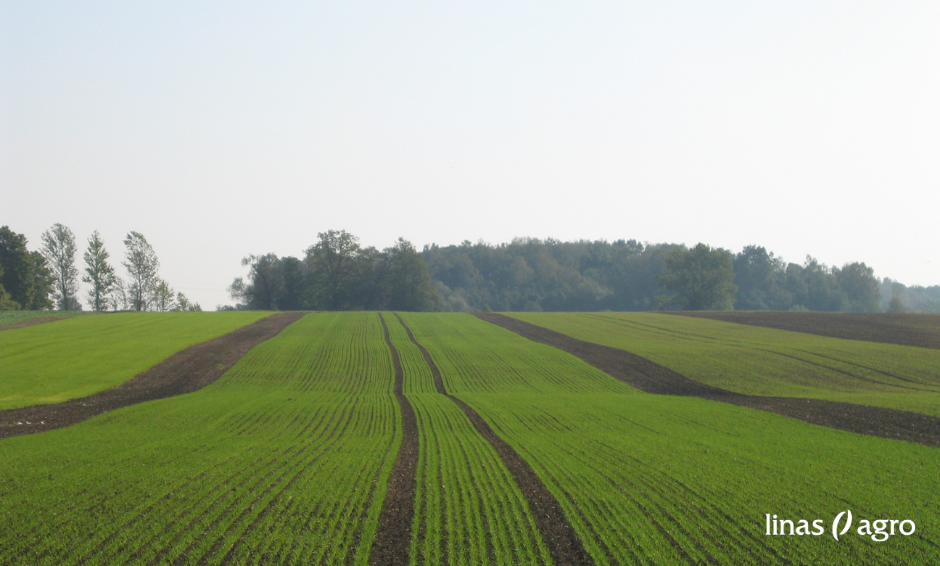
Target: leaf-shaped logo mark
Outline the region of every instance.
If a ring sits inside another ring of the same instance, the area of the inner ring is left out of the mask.
[[[836,541],[839,541],[839,536],[845,534],[851,526],[852,522],[852,515],[851,510],[847,510],[839,513],[836,517],[833,522],[832,529],[832,534]],[[843,516],[847,515],[846,523],[844,527],[837,535],[837,528]]]

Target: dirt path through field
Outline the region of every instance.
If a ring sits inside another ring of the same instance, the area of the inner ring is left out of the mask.
[[[4,325],[0,325],[0,331],[16,329],[36,325],[62,320],[73,317],[63,315],[59,316],[52,315],[50,316],[46,316],[29,319],[11,323]]]
[[[680,315],[805,333],[838,338],[940,349],[940,314],[849,313],[787,312],[762,311],[758,312],[730,311],[697,311],[693,312],[678,312],[665,314]]]
[[[615,378],[647,393],[697,397],[775,413],[818,425],[868,435],[909,441],[935,447],[940,446],[940,418],[892,409],[817,399],[757,396],[740,394],[700,383],[627,351],[580,340],[539,326],[497,313],[477,313],[478,318],[502,327],[528,339],[566,351]]]
[[[106,412],[143,402],[194,392],[214,382],[251,349],[276,335],[290,324],[305,315],[301,311],[275,314],[211,340],[188,347],[118,386],[92,395],[55,404],[38,405],[0,411],[0,439],[70,426]]]
[[[387,492],[379,518],[378,526],[368,563],[373,566],[386,565],[392,566],[408,564],[416,486],[416,478],[419,453],[419,437],[417,421],[413,408],[403,392],[404,375],[398,352],[392,343],[388,327],[383,316],[379,313],[384,332],[385,340],[391,352],[395,371],[394,394],[400,406],[402,414],[403,434],[402,444],[392,469]]]
[[[410,339],[419,349],[432,373],[437,391],[451,400],[465,413],[481,435],[492,445],[510,472],[526,499],[535,519],[536,525],[551,554],[555,565],[586,565],[593,564],[593,560],[585,550],[575,531],[565,516],[559,503],[527,463],[511,446],[498,436],[480,415],[465,403],[447,392],[440,372],[427,350],[417,341],[409,328],[397,313],[396,316],[406,331]]]

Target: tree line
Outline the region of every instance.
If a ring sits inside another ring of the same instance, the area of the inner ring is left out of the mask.
[[[303,258],[271,254],[247,256],[241,263],[249,269],[247,278],[236,278],[228,289],[238,306],[225,308],[272,310],[387,310],[426,311],[441,310],[443,306],[431,280],[427,264],[412,244],[401,237],[393,246],[383,250],[361,246],[357,237],[343,230],[318,233],[318,241],[306,249]]]
[[[615,311],[744,309],[867,312],[940,312],[940,287],[909,287],[887,278],[878,282],[872,269],[860,261],[832,268],[809,256],[802,264],[787,263],[762,247],[751,244],[738,253],[706,245],[646,244],[634,240],[561,242],[553,239],[518,238],[496,246],[483,242],[425,246],[421,253],[403,237],[389,248],[363,247],[355,236],[341,229],[318,233],[318,240],[300,256],[251,255],[241,261],[248,269],[247,277],[235,279],[228,289],[237,306],[219,309],[299,310],[514,311]],[[118,276],[99,232],[93,232],[87,240],[82,271],[75,263],[78,250],[73,232],[59,223],[42,234],[40,250],[28,250],[26,237],[4,226],[0,229],[0,309],[80,310],[79,279],[90,287],[84,299],[90,310],[130,310],[137,311],[202,310],[159,276],[159,260],[144,235],[132,231],[123,239],[126,280]]]
[[[446,247],[430,246],[423,252],[444,302],[453,309],[584,311],[707,310],[727,309],[750,310],[800,310],[868,312],[879,311],[879,285],[872,268],[857,262],[839,268],[826,266],[809,256],[803,264],[785,263],[763,247],[751,245],[736,254],[700,243],[692,248],[673,244],[642,244],[635,240],[562,242],[551,239],[518,238],[507,244],[465,243]]]
[[[175,292],[171,286],[159,276],[159,261],[152,247],[141,233],[132,231],[124,238],[125,260],[120,264],[127,270],[127,280],[121,279],[110,262],[110,256],[99,233],[95,231],[89,236],[83,256],[84,268],[81,274],[76,264],[77,247],[74,233],[68,227],[57,223],[41,235],[41,250],[28,251],[26,235],[13,232],[7,225],[0,228],[0,310],[83,310],[79,295],[79,278],[90,287],[84,300],[92,311],[157,311],[202,310],[199,304],[191,302],[182,292]]]
[[[229,290],[239,309],[299,309],[346,310],[365,309],[476,311],[590,311],[711,310],[715,309],[843,311],[847,312],[920,311],[940,312],[940,286],[927,288],[907,287],[887,279],[879,283],[872,268],[859,261],[832,268],[808,256],[802,264],[787,263],[762,247],[751,244],[738,253],[706,245],[644,244],[635,240],[562,242],[552,239],[518,238],[509,243],[493,245],[482,242],[447,246],[429,245],[419,253],[412,244],[400,238],[394,247],[381,250],[361,247],[356,237],[342,230],[319,233],[317,242],[306,249],[303,258],[270,254],[246,257],[242,263],[250,269],[246,278],[236,278]],[[884,299],[885,292],[893,293],[895,298]]]

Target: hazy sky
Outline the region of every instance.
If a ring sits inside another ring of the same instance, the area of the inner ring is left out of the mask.
[[[57,222],[68,225],[83,244],[93,229],[100,230],[117,264],[123,251],[121,240],[130,229],[142,232],[158,252],[164,278],[208,309],[230,301],[224,288],[244,271],[238,260],[251,252],[298,256],[326,229],[345,229],[381,249],[402,235],[418,246],[482,240],[497,243],[519,236],[708,244],[736,251],[755,242],[798,264],[809,254],[832,266],[859,260],[906,284],[940,285],[940,1],[902,1],[412,2],[0,2],[0,223],[27,235],[31,249],[38,249],[41,232]]]

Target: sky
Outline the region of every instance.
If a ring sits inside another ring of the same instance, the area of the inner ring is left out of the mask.
[[[131,229],[145,235],[161,260],[161,277],[207,309],[232,302],[225,288],[245,271],[241,257],[264,253],[299,256],[327,229],[346,229],[367,245],[385,248],[402,236],[416,245],[509,241],[515,237],[707,244],[736,252],[748,244],[760,244],[789,262],[803,263],[808,254],[831,266],[864,260],[879,276],[923,286],[940,284],[940,2],[818,0],[605,2],[34,2],[0,1],[0,224],[26,235],[31,249],[39,249],[41,233],[57,222],[72,228],[82,249],[93,229],[101,233],[116,265],[122,258],[124,237]]]

